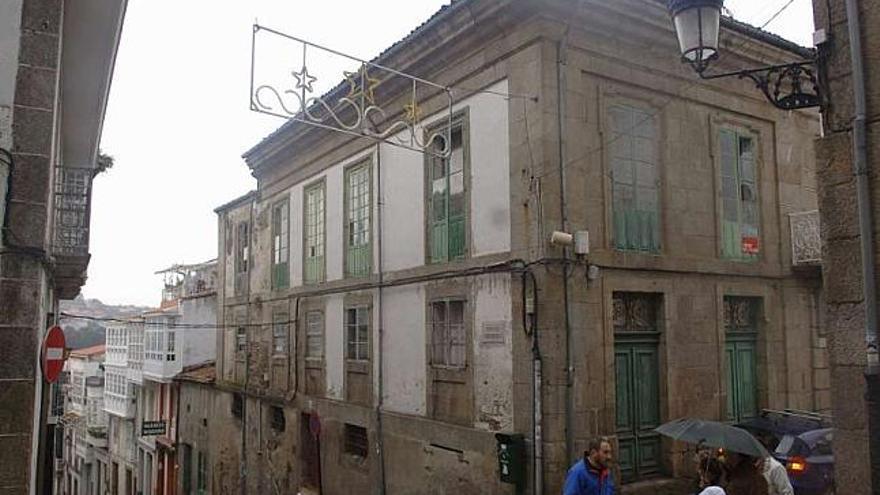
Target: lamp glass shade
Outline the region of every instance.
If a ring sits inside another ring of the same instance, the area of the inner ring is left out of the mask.
[[[716,6],[700,5],[682,9],[674,14],[673,20],[679,42],[682,55],[685,60],[699,67],[705,68],[709,61],[715,58],[718,53],[718,47],[720,16],[720,8]]]

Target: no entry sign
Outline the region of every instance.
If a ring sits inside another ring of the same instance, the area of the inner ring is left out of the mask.
[[[65,337],[62,329],[58,326],[53,326],[46,334],[42,347],[42,357],[41,362],[43,374],[46,381],[50,383],[54,383],[60,375],[64,365],[65,359]]]

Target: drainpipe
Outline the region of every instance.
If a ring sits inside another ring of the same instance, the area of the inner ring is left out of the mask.
[[[539,345],[538,330],[538,317],[537,284],[534,274],[527,267],[522,274],[522,321],[524,331],[531,334],[532,340],[532,361],[533,373],[532,377],[533,395],[533,427],[532,432],[533,454],[533,495],[540,495],[544,493],[543,480],[543,399],[542,394],[543,390],[542,361]],[[532,280],[533,294],[530,307],[527,297],[528,279]]]
[[[878,360],[877,323],[877,307],[874,254],[873,227],[869,181],[866,135],[866,96],[858,4],[857,0],[846,0],[846,5],[851,59],[855,114],[853,122],[853,165],[857,183],[857,199],[859,211],[860,242],[862,261],[862,274],[865,310],[866,366],[865,374],[866,384],[866,404],[868,415],[868,427],[872,484],[875,490],[880,486],[880,410],[880,364]]]
[[[378,398],[376,402],[377,448],[380,482],[378,486],[379,495],[383,495],[386,491],[386,479],[384,456],[382,409],[384,402],[384,376],[383,369],[384,365],[383,352],[384,335],[383,276],[382,225],[384,203],[382,193],[381,144],[377,144],[376,149],[377,204],[377,227],[376,242],[378,259],[377,264],[378,279],[377,302],[378,334],[378,351],[377,355],[378,367]]]
[[[566,129],[564,112],[565,108],[567,39],[570,26],[567,26],[561,40],[557,45],[557,108],[559,140],[558,145],[559,174],[560,180],[560,207],[562,231],[568,233],[568,225],[566,195],[566,152],[565,141]],[[573,359],[572,336],[570,320],[569,295],[569,247],[563,247],[563,295],[566,350],[565,361],[566,382],[565,395],[565,441],[566,463],[574,460],[573,447],[573,440],[574,436],[573,427]]]
[[[249,337],[250,321],[250,310],[251,280],[253,252],[254,222],[254,210],[256,202],[256,198],[254,198],[249,206],[248,243],[246,282],[246,305],[245,312],[246,316],[245,347],[245,365],[244,388],[242,395],[242,419],[240,476],[240,488],[242,495],[247,495],[247,440],[248,394],[250,355],[250,341]]]

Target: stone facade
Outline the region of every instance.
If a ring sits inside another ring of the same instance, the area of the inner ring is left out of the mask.
[[[856,185],[853,167],[853,120],[855,116],[851,60],[846,2],[813,1],[816,29],[825,29],[829,41],[821,47],[823,79],[829,99],[823,114],[824,135],[816,143],[820,210],[823,222],[822,230],[825,290],[825,315],[829,338],[829,356],[833,394],[834,436],[835,459],[848,459],[852,462],[835,462],[835,480],[838,493],[859,494],[877,493],[880,473],[871,474],[865,371],[866,367],[864,299],[862,285],[860,238]],[[878,138],[880,107],[880,78],[878,74],[880,3],[874,0],[859,0],[862,57],[865,70],[868,173],[876,258],[878,183],[876,170],[880,162],[880,147]]]
[[[514,493],[514,486],[500,481],[495,434],[523,434],[526,439],[526,489],[531,491],[533,442],[532,327],[524,328],[522,274],[528,264],[538,290],[527,289],[526,306],[534,310],[543,365],[543,492],[559,493],[565,472],[594,434],[612,435],[619,447],[630,441],[621,427],[621,355],[638,347],[624,332],[627,301],[651,300],[652,321],[646,333],[657,371],[638,375],[653,380],[658,423],[688,415],[727,420],[733,395],[726,376],[732,336],[734,302],[746,300],[755,306],[749,318],[755,408],[828,410],[830,390],[819,307],[821,288],[817,267],[793,268],[788,215],[817,209],[812,143],[819,129],[814,112],[776,112],[746,81],[701,82],[682,65],[666,10],[658,3],[639,0],[568,2],[455,2],[381,58],[381,63],[453,87],[486,89],[457,93],[453,113],[463,116],[467,244],[462,259],[431,264],[426,229],[425,160],[416,154],[290,123],[244,155],[259,183],[259,189],[218,209],[219,320],[216,392],[193,399],[231,417],[209,422],[213,490],[230,494],[244,485],[248,494],[268,490],[338,493],[360,492],[383,483],[388,493]],[[649,252],[619,249],[614,230],[612,110],[630,107],[653,119],[652,146],[658,209],[656,243]],[[752,260],[732,260],[723,255],[721,131],[734,129],[754,143],[758,235],[749,242]],[[372,165],[372,266],[365,277],[346,277],[343,215],[345,170],[365,161]],[[796,47],[767,38],[756,39],[729,25],[721,35],[728,54],[718,67],[783,62],[800,53]],[[461,301],[465,367],[439,367],[431,346],[438,301]],[[307,284],[304,257],[305,194],[313,184],[325,189],[325,231],[321,280]],[[658,441],[654,465],[625,476],[648,479],[647,490],[691,473],[670,442]],[[276,287],[273,271],[273,210],[289,203],[289,286]],[[366,308],[367,359],[352,359],[346,344],[353,308]],[[578,258],[549,243],[552,231],[590,231],[590,254]],[[428,128],[439,119],[440,100],[422,101]],[[279,349],[274,329],[279,322],[289,330]],[[406,103],[389,98],[388,109]]]

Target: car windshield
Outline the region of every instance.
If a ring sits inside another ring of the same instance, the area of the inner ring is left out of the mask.
[[[775,453],[778,456],[790,457],[795,456],[806,456],[810,454],[810,449],[803,440],[793,435],[785,435],[776,448]]]

